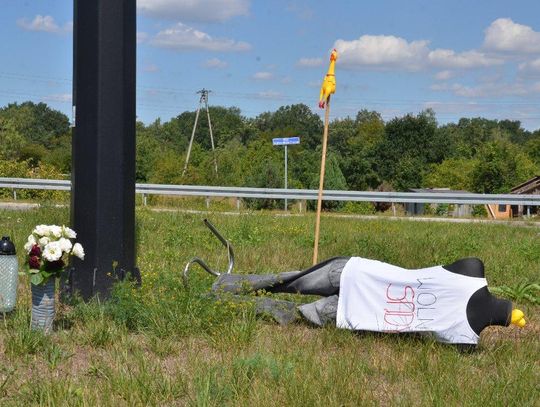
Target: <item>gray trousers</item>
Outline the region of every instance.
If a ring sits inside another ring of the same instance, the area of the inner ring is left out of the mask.
[[[335,323],[336,317],[341,273],[349,257],[335,257],[327,260],[303,271],[293,271],[276,274],[259,275],[249,274],[221,274],[212,286],[212,291],[218,295],[223,292],[231,294],[240,301],[243,295],[263,290],[267,292],[278,293],[293,293],[309,295],[318,295],[324,297],[314,302],[298,305],[289,301],[275,300],[265,297],[255,297],[256,311],[270,315],[281,324],[285,324],[294,321],[299,315],[314,324],[320,326],[330,323]]]

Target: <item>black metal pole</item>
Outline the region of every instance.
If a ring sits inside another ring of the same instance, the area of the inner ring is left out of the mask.
[[[135,170],[136,78],[136,0],[74,0],[74,123],[72,147],[72,188],[71,209],[72,225],[78,234],[77,239],[85,248],[85,261],[74,260],[68,289],[69,293],[78,292],[85,300],[97,295],[106,299],[116,277],[122,278],[128,273],[140,280],[140,276],[135,266]]]

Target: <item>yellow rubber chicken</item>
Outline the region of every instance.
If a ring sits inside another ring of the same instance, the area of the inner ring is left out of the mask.
[[[328,71],[323,81],[320,92],[320,96],[319,107],[324,108],[331,94],[335,93],[336,86],[335,75],[335,63],[337,59],[338,55],[337,50],[334,48],[330,56],[330,63]]]
[[[513,309],[511,315],[511,323],[519,327],[523,327],[526,325],[526,321],[524,317],[524,313],[521,310],[517,309]]]

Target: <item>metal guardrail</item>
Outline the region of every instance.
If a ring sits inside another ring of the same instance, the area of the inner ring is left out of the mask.
[[[500,204],[534,206],[540,206],[540,195],[492,194],[429,192],[385,192],[324,190],[322,200],[349,201],[385,202],[398,203],[436,203],[459,204]],[[178,185],[147,184],[136,183],[136,193],[146,195],[168,195],[214,197],[225,197],[271,199],[317,200],[318,190],[258,188],[210,186]],[[65,180],[32,179],[22,178],[0,178],[0,188],[24,189],[63,190],[68,192],[71,188],[71,181]]]

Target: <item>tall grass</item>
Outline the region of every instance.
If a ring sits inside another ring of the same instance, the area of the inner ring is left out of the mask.
[[[371,257],[409,268],[449,263],[466,256],[477,256],[485,262],[489,285],[510,288],[499,293],[511,297],[524,309],[529,323],[523,330],[514,327],[485,329],[478,352],[468,354],[428,340],[390,335],[358,334],[330,327],[319,329],[300,323],[285,327],[257,317],[250,305],[225,301],[217,302],[205,295],[214,279],[194,267],[189,277],[189,288],[182,286],[181,273],[186,262],[196,254],[219,270],[227,269],[227,253],[202,222],[202,215],[144,210],[137,211],[138,264],[143,274],[143,287],[138,289],[125,282],[117,285],[109,302],[85,302],[75,299],[72,304],[59,307],[55,332],[49,338],[29,330],[30,293],[27,279],[21,278],[18,307],[0,323],[0,405],[133,406],[190,405],[194,406],[313,405],[534,405],[538,400],[540,332],[537,304],[527,299],[525,288],[538,282],[540,266],[539,228],[483,224],[451,224],[322,217],[320,251],[321,260],[334,255]],[[236,217],[212,213],[207,216],[233,244],[236,253],[236,272],[272,273],[309,267],[312,255],[314,220],[309,216],[282,217],[261,213],[245,213]],[[67,223],[69,217],[66,209],[46,208],[28,212],[0,212],[0,232],[14,237],[22,264],[22,245],[33,225],[40,223]],[[303,300],[290,294],[287,299]]]

